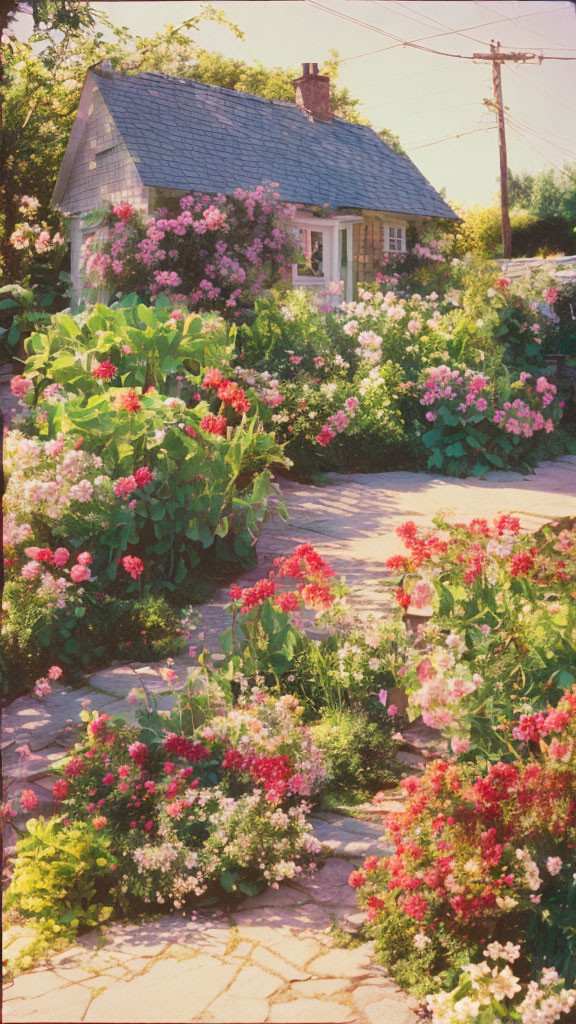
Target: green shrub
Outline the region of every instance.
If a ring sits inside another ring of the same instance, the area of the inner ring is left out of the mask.
[[[324,709],[319,722],[311,727],[311,733],[315,744],[323,751],[328,779],[325,791],[331,799],[337,799],[345,804],[363,801],[379,789],[395,782],[398,773],[395,761],[396,744],[392,737],[395,726],[381,706],[371,715],[359,705],[348,709]]]
[[[95,926],[109,918],[113,908],[105,904],[110,874],[116,863],[110,852],[111,839],[107,831],[97,831],[90,822],[78,820],[66,825],[56,817],[47,821],[41,818],[27,821],[27,833],[17,842],[14,874],[5,901],[5,909],[15,911],[20,917],[31,920],[48,944],[55,939],[72,939],[78,932]]]

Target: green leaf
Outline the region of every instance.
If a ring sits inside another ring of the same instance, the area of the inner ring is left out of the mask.
[[[220,878],[220,884],[224,891],[228,892],[232,892],[236,887],[236,882],[237,876],[231,872],[226,870],[221,873]]]

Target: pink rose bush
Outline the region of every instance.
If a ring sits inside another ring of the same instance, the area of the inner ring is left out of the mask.
[[[460,475],[467,469],[472,475],[483,476],[490,468],[516,465],[529,450],[532,437],[539,432],[550,434],[555,430],[562,416],[562,408],[558,400],[556,386],[542,375],[535,380],[530,373],[523,372],[515,383],[493,383],[484,374],[468,370],[464,372],[442,365],[424,372],[420,402],[426,409],[425,418],[431,425],[421,440],[430,451],[428,466],[453,475]]]
[[[85,243],[84,269],[87,285],[94,290],[104,288],[112,292],[148,294],[152,299],[161,294],[200,310],[217,309],[234,316],[241,307],[250,305],[258,294],[276,281],[293,260],[296,250],[291,207],[279,202],[279,194],[271,187],[260,186],[251,192],[238,188],[232,196],[219,195],[210,197],[197,194],[182,197],[173,211],[160,210],[150,218],[126,204],[109,209],[103,214],[101,226]]]

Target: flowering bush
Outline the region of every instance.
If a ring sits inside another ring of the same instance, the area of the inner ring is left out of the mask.
[[[22,411],[7,442],[7,593],[21,651],[32,643],[52,645],[57,633],[62,639],[66,656],[78,656],[78,620],[91,608],[111,598],[139,600],[152,588],[170,593],[173,602],[188,603],[188,574],[212,547],[219,558],[248,559],[273,494],[270,466],[286,463],[281,448],[259,419],[255,400],[232,378],[228,360],[234,343],[220,321],[212,315],[183,317],[162,302],[154,310],[130,300],[115,309],[99,306],[75,317],[59,314],[45,334],[31,335],[26,373],[11,380]],[[27,557],[26,548],[49,549],[45,558]],[[92,561],[77,567],[74,557],[85,550]]]
[[[461,372],[444,365],[425,371],[420,402],[427,407],[426,420],[433,425],[423,436],[423,443],[431,452],[428,461],[429,468],[437,468],[451,475],[484,476],[489,469],[526,465],[526,459],[535,444],[531,439],[539,432],[552,433],[562,416],[563,403],[557,401],[557,388],[543,375],[533,382],[531,374],[523,372],[515,383],[502,376],[495,385],[483,374],[468,370]]]
[[[539,978],[523,985],[510,966],[521,954],[520,947],[508,942],[505,946],[494,942],[485,952],[486,960],[476,963],[467,964],[455,988],[451,991],[429,996],[427,1000],[428,1008],[432,1015],[432,1024],[457,1024],[461,1022],[484,1021],[488,1024],[499,1021],[518,1021],[524,1024],[552,1024],[565,1014],[569,1014],[576,1003],[576,990],[567,988],[554,968],[546,968]]]
[[[395,847],[391,857],[369,857],[362,869],[351,874],[350,884],[358,889],[361,906],[365,907],[380,957],[389,964],[402,982],[414,985],[420,968],[430,974],[460,967],[495,939],[525,937],[535,945],[525,954],[561,970],[564,975],[574,977],[574,933],[570,923],[576,839],[575,799],[576,795],[576,689],[566,693],[542,730],[540,748],[523,760],[495,764],[483,775],[473,768],[438,761],[429,766],[421,778],[411,777],[402,783],[409,796],[404,811],[388,816],[387,825]],[[543,942],[541,928],[547,933]]]
[[[104,474],[112,477],[114,494],[124,501],[125,523],[132,519],[140,539],[134,540],[147,558],[168,555],[164,571],[177,582],[183,579],[188,565],[197,564],[199,549],[208,547],[216,538],[233,537],[236,555],[247,554],[266,508],[270,482],[269,464],[284,461],[280,449],[251,412],[251,402],[237,383],[226,378],[227,360],[231,347],[227,333],[214,319],[181,318],[164,306],[155,310],[133,303],[111,310],[101,306],[77,317],[55,316],[53,330],[30,338],[26,376],[13,379],[12,388],[29,410],[22,427],[49,445],[61,443],[62,437],[71,437],[102,457]],[[208,357],[221,366],[204,372]]]
[[[296,251],[291,208],[279,202],[279,195],[273,189],[260,186],[251,192],[238,188],[232,196],[205,196],[194,194],[181,198],[175,211],[163,209],[148,218],[127,204],[112,207],[101,214],[98,229],[86,242],[84,254],[85,279],[89,287],[96,290],[104,288],[113,294],[134,292],[153,297],[161,293],[197,309],[217,309],[233,316],[244,306],[249,306],[262,290],[275,282],[294,257]]]
[[[14,875],[6,906],[35,921],[51,939],[55,934],[73,937],[77,930],[115,912],[169,906],[177,909],[206,893],[252,894],[283,879],[294,877],[313,864],[320,849],[307,820],[309,802],[323,777],[322,757],[301,724],[302,709],[290,695],[275,699],[256,689],[244,692],[235,708],[227,704],[225,693],[203,676],[212,696],[195,696],[197,679],[180,695],[173,713],[158,714],[149,704],[136,725],[95,712],[82,712],[87,732],[64,762],[60,778],[54,784],[55,817],[47,824],[42,819],[28,822],[28,836],[18,843]],[[85,843],[84,872],[69,871],[70,857],[78,843]],[[37,868],[48,840],[50,844],[50,873],[47,879]]]
[[[123,555],[127,545],[138,539],[134,515],[112,480],[102,472],[102,458],[86,451],[69,437],[42,442],[14,430],[6,434],[5,445],[7,485],[4,500],[3,540],[6,585],[2,638],[0,644],[0,676],[3,692],[21,689],[57,658],[77,672],[81,666],[95,666],[126,653],[143,657],[175,653],[181,645],[178,614],[159,597],[153,598],[134,586],[134,565],[144,565],[139,558]],[[109,567],[119,571],[113,586]],[[137,473],[141,486],[145,486],[143,476]]]
[[[35,219],[41,203],[35,196],[24,195],[14,198],[19,203],[18,210],[27,219],[17,224],[10,236],[9,242],[13,249],[20,255],[22,270],[30,270],[36,264],[49,254],[52,259],[65,251],[67,244],[60,231],[53,232],[45,221],[39,222]]]
[[[576,535],[573,524],[568,528],[543,528],[537,535],[521,534],[519,519],[503,514],[491,524],[479,518],[466,525],[450,526],[438,519],[439,532],[418,529],[410,522],[397,529],[408,549],[408,555],[390,558],[387,567],[404,575],[396,596],[402,608],[414,609],[432,604],[434,615],[428,624],[420,628],[417,644],[406,643],[401,682],[409,693],[411,715],[421,713],[426,724],[445,730],[454,752],[481,761],[514,755],[510,721],[527,710],[541,711],[549,701],[557,701],[566,687],[574,682],[575,646],[574,589],[576,578]]]

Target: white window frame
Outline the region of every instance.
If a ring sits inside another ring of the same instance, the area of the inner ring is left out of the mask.
[[[298,264],[292,264],[292,279],[294,287],[305,288],[319,293],[325,291],[331,284],[339,283],[342,278],[341,271],[340,231],[346,230],[346,265],[344,285],[344,294],[333,296],[321,295],[322,300],[327,304],[338,305],[342,300],[351,301],[353,294],[354,279],[353,272],[353,224],[362,222],[363,218],[351,215],[344,215],[339,218],[324,218],[300,216],[295,217],[295,227],[308,232],[319,231],[323,236],[323,257],[322,276],[315,277],[298,274]]]
[[[387,253],[406,253],[406,226],[394,225],[384,225],[384,251]]]

